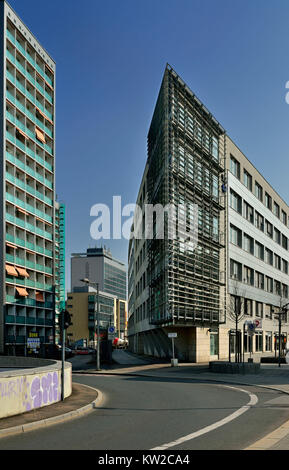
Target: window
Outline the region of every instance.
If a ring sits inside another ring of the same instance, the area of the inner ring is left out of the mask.
[[[261,302],[257,302],[256,300],[256,316],[262,318],[263,318],[263,303]]]
[[[273,266],[273,253],[270,249],[266,248],[265,251],[265,259],[266,263],[272,266]]]
[[[231,259],[230,262],[230,274],[231,278],[235,279],[239,281],[242,281],[242,264],[235,261]]]
[[[261,186],[256,182],[255,183],[255,195],[262,203],[263,199],[263,190]]]
[[[240,196],[231,189],[230,192],[230,207],[234,209],[236,211],[241,214],[242,212],[242,200]]]
[[[282,259],[282,271],[286,274],[288,274],[288,262],[286,260]]]
[[[274,241],[278,243],[279,244],[281,244],[281,234],[279,230],[275,228],[274,229]]]
[[[287,299],[288,297],[288,286],[286,284],[282,284],[282,296]]]
[[[246,266],[244,266],[244,281],[246,284],[254,286],[254,270]]]
[[[213,356],[217,356],[219,353],[219,336],[218,331],[212,331],[210,334],[210,355]]]
[[[275,294],[280,296],[281,294],[281,283],[278,281],[274,280],[274,290]]]
[[[272,351],[272,332],[266,332],[265,339],[265,350],[268,351]]]
[[[253,301],[250,299],[244,299],[244,311],[245,315],[253,316]]]
[[[244,201],[244,216],[249,222],[253,224],[254,222],[254,211],[253,207],[248,204],[248,203]]]
[[[286,236],[282,234],[282,247],[287,250],[288,248],[288,240]]]
[[[247,332],[245,332],[244,339],[244,352],[252,352],[252,339],[253,337]]]
[[[263,260],[264,260],[264,246],[258,242],[255,242],[255,256],[260,259]]]
[[[271,319],[272,315],[271,310],[271,305],[266,304],[265,307],[265,318]]]
[[[273,212],[279,219],[280,217],[280,209],[279,205],[275,202],[274,203],[274,208]]]
[[[214,136],[212,138],[212,153],[213,157],[217,160],[219,160],[219,145],[218,138]]]
[[[252,177],[244,168],[244,184],[247,188],[248,189],[251,191],[252,191]]]
[[[270,195],[266,192],[265,195],[265,206],[270,210],[272,210],[272,199]]]
[[[267,276],[266,277],[266,291],[269,293],[273,293],[273,279]]]
[[[270,237],[271,238],[273,238],[273,225],[269,222],[266,220],[265,224],[266,228],[266,235]]]
[[[244,234],[244,250],[249,253],[253,255],[254,255],[254,239],[248,235],[246,234]]]
[[[281,270],[281,257],[279,255],[275,254],[274,255],[274,267],[279,270]]]
[[[262,289],[264,289],[264,274],[260,273],[256,271],[255,274],[255,287]]]
[[[263,350],[263,332],[257,332],[256,330],[255,335],[255,351],[258,352],[262,352]]]
[[[235,177],[239,179],[240,179],[240,164],[231,154],[230,163],[230,170]]]
[[[237,246],[242,247],[242,231],[236,227],[232,225],[230,225],[230,242]]]
[[[256,211],[255,212],[255,225],[259,230],[264,231],[264,217]]]
[[[286,211],[285,213],[282,209],[282,220],[283,224],[287,225],[287,216]]]

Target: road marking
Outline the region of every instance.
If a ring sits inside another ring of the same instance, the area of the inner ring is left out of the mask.
[[[250,396],[250,400],[248,404],[243,406],[239,409],[230,415],[223,419],[219,421],[200,430],[178,439],[169,443],[156,447],[150,450],[165,450],[174,447],[183,443],[194,439],[200,436],[210,432],[232,421],[240,416],[247,411],[253,406],[257,404],[258,400],[257,396],[243,389],[238,388],[224,385],[220,385],[220,386],[234,390],[244,392]]]

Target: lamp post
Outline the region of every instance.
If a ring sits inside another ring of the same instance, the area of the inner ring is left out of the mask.
[[[278,366],[281,367],[281,328],[282,320],[281,315],[285,315],[286,311],[287,313],[289,302],[282,307],[281,308],[279,312],[275,312],[278,316],[279,330],[278,334],[279,338],[279,351]]]
[[[94,287],[96,287],[97,291],[97,351],[96,358],[97,366],[96,368],[98,371],[101,370],[100,363],[100,334],[99,309],[99,283],[95,283],[90,281],[90,280],[86,278],[79,280],[89,286]],[[94,327],[93,331],[94,337],[94,344],[95,342],[95,338],[96,330],[95,326],[96,320],[96,312],[94,307]]]

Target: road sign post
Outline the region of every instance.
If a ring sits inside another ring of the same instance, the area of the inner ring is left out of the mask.
[[[174,367],[178,366],[178,359],[175,358],[175,354],[174,339],[177,338],[177,333],[170,333],[169,332],[168,337],[172,339],[172,353],[171,366]]]

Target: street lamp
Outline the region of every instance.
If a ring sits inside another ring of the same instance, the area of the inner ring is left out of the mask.
[[[96,287],[97,291],[97,353],[96,357],[97,365],[96,369],[101,371],[100,364],[100,334],[99,309],[99,283],[95,283],[90,281],[89,279],[85,278],[86,279],[81,279],[80,281],[92,287]],[[96,312],[94,307],[94,331],[93,329],[94,337],[94,345],[95,343],[95,338],[96,330],[95,332]]]

